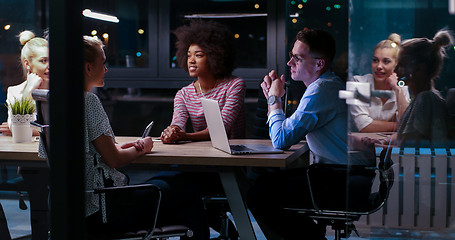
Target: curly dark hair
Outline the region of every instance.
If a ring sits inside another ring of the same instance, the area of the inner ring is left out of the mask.
[[[231,31],[224,25],[214,21],[192,20],[189,25],[184,25],[179,27],[173,32],[177,38],[176,46],[177,50],[176,54],[179,66],[188,72],[187,58],[188,50],[191,44],[196,44],[205,52],[210,69],[216,77],[227,77],[231,75],[234,69],[235,54],[234,37]]]

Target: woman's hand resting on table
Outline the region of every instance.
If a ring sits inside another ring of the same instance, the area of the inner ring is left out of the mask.
[[[0,132],[4,135],[8,136],[12,136],[12,134],[11,130],[10,130],[8,125],[7,122],[3,122],[0,126]]]
[[[178,141],[187,140],[187,134],[178,126],[174,125],[170,125],[166,129],[165,128],[161,134],[160,138],[163,143],[174,143]]]
[[[147,137],[145,138],[140,138],[133,142],[126,143],[122,145],[121,146],[122,149],[125,149],[133,147],[137,150],[135,151],[147,153],[151,152],[151,151],[153,147],[153,142],[151,137]]]

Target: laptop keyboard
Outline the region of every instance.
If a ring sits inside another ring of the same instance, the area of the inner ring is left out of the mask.
[[[231,150],[236,151],[242,152],[247,151],[251,151],[252,149],[246,146],[242,145],[230,145],[231,149]]]

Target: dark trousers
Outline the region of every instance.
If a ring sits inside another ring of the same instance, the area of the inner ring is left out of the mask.
[[[247,198],[247,203],[255,218],[262,224],[284,239],[325,239],[325,226],[318,225],[311,219],[303,214],[300,214],[295,211],[283,209],[286,207],[313,209],[313,207],[307,179],[307,168],[300,168],[298,169],[290,169],[272,173],[261,175],[254,186],[248,191]],[[358,190],[360,195],[368,195],[371,188],[371,177],[359,177],[357,176],[352,179],[357,182],[359,187]],[[317,182],[312,182],[313,191],[317,191],[329,185],[334,184],[333,179],[321,177]],[[335,202],[343,202],[346,198],[346,194],[340,193],[340,192],[326,194]],[[343,180],[340,181],[343,185]]]

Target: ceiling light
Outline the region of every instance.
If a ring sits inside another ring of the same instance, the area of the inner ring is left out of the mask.
[[[211,19],[218,18],[236,18],[255,17],[267,17],[267,13],[261,13],[257,14],[253,13],[220,13],[218,14],[196,14],[186,15],[183,17],[188,18],[213,18]]]
[[[119,19],[117,17],[110,15],[94,12],[88,9],[86,9],[82,12],[85,17],[87,17],[100,20],[112,22],[117,23],[119,22]]]

